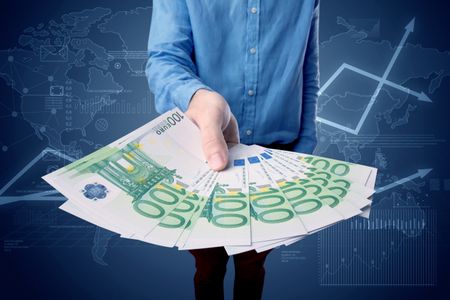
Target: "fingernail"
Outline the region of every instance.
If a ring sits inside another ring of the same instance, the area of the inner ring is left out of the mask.
[[[222,168],[224,163],[223,159],[219,153],[216,153],[211,156],[209,161],[208,162],[208,163],[212,169],[217,170]]]

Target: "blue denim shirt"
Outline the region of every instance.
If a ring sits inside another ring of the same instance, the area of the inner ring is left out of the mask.
[[[155,96],[156,110],[161,113],[176,106],[185,111],[193,94],[201,88],[217,91],[226,99],[239,124],[241,142],[247,144],[293,143],[295,151],[311,153],[317,142],[315,117],[319,86],[318,57],[318,25],[319,13],[318,0],[154,0],[151,26],[148,46],[149,58],[146,70],[150,88]]]

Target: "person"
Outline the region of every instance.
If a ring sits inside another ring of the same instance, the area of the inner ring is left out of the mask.
[[[222,170],[227,164],[228,156],[227,143],[259,144],[270,147],[312,154],[317,142],[315,117],[319,86],[318,41],[319,0],[154,0],[148,46],[149,58],[146,69],[149,86],[155,97],[156,110],[161,113],[178,106],[200,128],[202,140],[202,148],[211,169]],[[196,299],[223,299],[223,282],[229,257],[223,247],[190,251],[195,257],[196,272],[194,278]],[[250,251],[234,256],[235,272],[234,299],[261,299],[265,272],[264,263],[269,251],[258,253]]]

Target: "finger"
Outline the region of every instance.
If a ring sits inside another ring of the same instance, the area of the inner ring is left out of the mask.
[[[238,124],[236,119],[235,119],[234,115],[231,115],[228,125],[223,132],[223,133],[226,143],[233,144],[238,144],[240,141]]]
[[[202,147],[206,158],[210,167],[217,171],[222,170],[227,165],[228,159],[228,152],[225,140],[221,129],[218,125],[203,126],[205,127],[200,128],[201,132],[202,142]]]

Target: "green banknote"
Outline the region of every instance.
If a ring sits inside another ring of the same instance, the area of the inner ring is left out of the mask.
[[[161,122],[167,122],[167,118],[176,121],[174,127],[183,123],[185,119],[178,111],[171,111],[140,128],[135,132],[65,167],[45,176],[44,179],[83,210],[88,211],[93,218],[105,218],[129,235],[145,236],[166,216],[182,202],[204,174],[210,170],[199,158],[193,156],[176,142],[171,136],[158,131]]]
[[[349,201],[343,199],[320,184],[308,178],[303,174],[297,172],[285,164],[280,164],[267,153],[264,152],[259,154],[264,164],[268,167],[271,177],[280,187],[290,201],[305,226],[308,230],[310,234],[317,232],[338,222],[360,214],[362,212],[358,208]],[[290,244],[298,241],[304,238],[304,236],[300,236],[286,239],[282,239],[263,245],[259,245],[256,249],[257,252],[265,251],[284,244]],[[302,178],[309,182],[299,182],[297,178]]]
[[[266,153],[262,153],[261,156],[264,163],[270,171],[271,176],[290,201],[308,231],[311,232],[347,218],[354,216],[362,212],[359,209],[349,203],[347,203],[340,197],[314,181],[312,181],[307,184],[302,184],[296,179],[300,174],[296,174],[294,170],[285,168],[274,160]]]
[[[249,182],[251,213],[251,231],[252,245],[248,247],[236,246],[234,247],[230,246],[224,247],[229,255],[244,252],[257,247],[263,242],[271,240],[307,234],[307,231],[297,214],[283,193],[271,179],[267,171],[257,156],[252,156],[252,149],[244,145],[239,145],[237,149],[239,150],[241,157],[247,157],[246,162],[249,172]]]
[[[193,191],[188,192],[188,194],[168,215],[164,217],[154,229],[149,233],[144,236],[133,235],[129,236],[124,236],[122,233],[121,237],[125,237],[139,240],[157,245],[168,247],[173,247],[176,243],[191,219],[196,209],[204,198],[207,198],[210,194],[214,185],[215,172],[211,170],[209,173],[205,173],[203,177],[194,189]]]
[[[197,220],[189,236],[182,249],[192,249],[213,247],[227,245],[250,245],[251,241],[250,230],[250,215],[247,170],[244,160],[236,158],[234,147],[229,150],[229,165],[225,170],[219,173],[217,180],[218,181],[209,200],[204,207],[200,216]]]
[[[352,182],[343,176],[336,175],[322,169],[315,168],[304,162],[296,160],[289,156],[284,155],[284,152],[270,152],[271,156],[280,164],[287,168],[293,169],[299,174],[303,174],[308,178],[319,184],[338,195],[342,198],[350,201],[360,209],[371,205],[371,201],[367,199],[374,193],[374,190],[357,183]],[[307,184],[308,181],[303,176],[298,178],[300,183]]]
[[[299,153],[286,151],[282,150],[271,150],[275,152],[280,152],[293,158],[300,161],[303,161],[316,168],[322,170],[324,170],[336,176],[340,177],[344,177],[349,180],[353,182],[363,184],[361,185],[367,186],[370,177],[372,173],[377,173],[377,169],[373,167],[337,160],[329,158],[321,157],[308,154]]]

